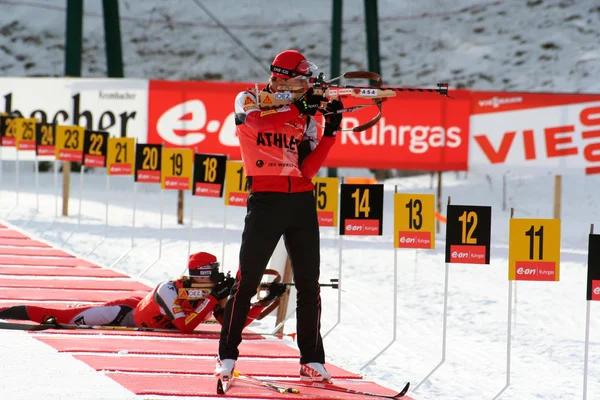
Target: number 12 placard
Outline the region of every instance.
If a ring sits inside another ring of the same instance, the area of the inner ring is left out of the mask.
[[[485,206],[447,205],[447,212],[446,245],[446,252],[445,263],[489,264],[490,260],[491,216],[491,207]]]

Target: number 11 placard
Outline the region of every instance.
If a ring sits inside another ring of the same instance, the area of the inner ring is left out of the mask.
[[[560,273],[560,219],[530,219],[510,218],[509,247],[509,280],[550,281],[558,281]]]

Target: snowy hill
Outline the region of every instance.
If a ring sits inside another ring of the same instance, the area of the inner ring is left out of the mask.
[[[600,50],[596,47],[600,36],[600,7],[595,0],[496,0],[433,0],[415,1],[379,0],[381,65],[383,79],[392,86],[434,85],[438,80],[448,80],[452,86],[482,90],[600,92],[600,85],[593,74],[600,67]],[[126,77],[159,79],[187,79],[235,81],[261,81],[266,78],[269,64],[276,53],[290,47],[303,51],[329,76],[331,1],[317,0],[294,1],[200,0],[143,1],[121,1],[120,11]],[[0,0],[0,76],[62,75],[64,71],[65,2],[61,0],[31,1]],[[363,0],[344,0],[343,57],[342,71],[367,68]],[[87,1],[85,5],[83,75],[89,77],[106,76],[101,1]],[[233,41],[205,10],[215,17],[252,52],[252,56]]]

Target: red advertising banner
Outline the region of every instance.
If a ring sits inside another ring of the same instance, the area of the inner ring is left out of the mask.
[[[151,80],[149,86],[148,111],[148,144],[163,144],[167,147],[192,148],[201,153],[229,155],[229,159],[240,160],[239,142],[236,135],[234,116],[234,101],[237,93],[254,85],[244,83],[204,82],[198,81],[157,81]]]
[[[469,91],[451,91],[452,99],[433,93],[403,92],[392,98],[388,98],[383,105],[383,115],[376,125],[362,132],[338,132],[337,142],[330,152],[325,165],[333,167],[365,167],[379,169],[456,170],[468,170],[469,125],[471,104]],[[342,129],[349,129],[369,121],[378,113],[374,106],[352,113],[343,114]],[[364,104],[365,99],[348,98],[343,100],[345,107],[359,102]]]
[[[502,171],[518,167],[539,168],[545,171],[561,171],[565,169],[578,169],[587,175],[600,173],[600,95],[583,94],[483,92],[472,92],[471,139],[469,161],[469,166],[477,168],[486,167]]]
[[[351,167],[435,170],[466,170],[468,166],[469,120],[471,106],[470,91],[452,90],[450,99],[435,93],[401,92],[394,98],[389,98],[383,105],[383,116],[376,125],[362,132],[340,132],[336,143],[324,165],[330,167]],[[168,147],[192,147],[198,152],[228,155],[230,159],[241,159],[238,140],[236,136],[233,110],[235,96],[241,91],[255,85],[248,83],[203,82],[181,81],[150,81],[149,89],[148,128],[148,143],[163,144]],[[342,128],[349,129],[370,121],[378,112],[377,107],[370,107],[359,111],[345,114]],[[369,100],[353,98],[344,98],[344,105],[348,106]],[[316,121],[323,125],[323,119],[317,114]]]

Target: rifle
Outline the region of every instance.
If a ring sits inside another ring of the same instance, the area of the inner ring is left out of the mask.
[[[277,107],[291,104],[300,99],[309,88],[313,89],[313,94],[325,97],[330,101],[339,99],[346,96],[369,100],[369,103],[353,105],[334,112],[337,114],[357,111],[367,107],[375,106],[379,109],[378,114],[369,121],[346,131],[361,132],[375,125],[382,116],[382,105],[389,97],[394,97],[401,92],[437,93],[451,98],[448,94],[448,83],[437,83],[437,89],[417,88],[384,88],[381,76],[377,73],[366,71],[352,71],[326,81],[322,72],[315,78],[311,77],[306,81],[289,79],[283,84],[278,84],[276,92],[259,91],[256,86],[257,97],[261,108]],[[374,82],[373,86],[365,87],[332,84],[341,78],[352,79],[367,79]],[[334,114],[326,110],[327,102],[322,102],[319,108],[325,116]]]

